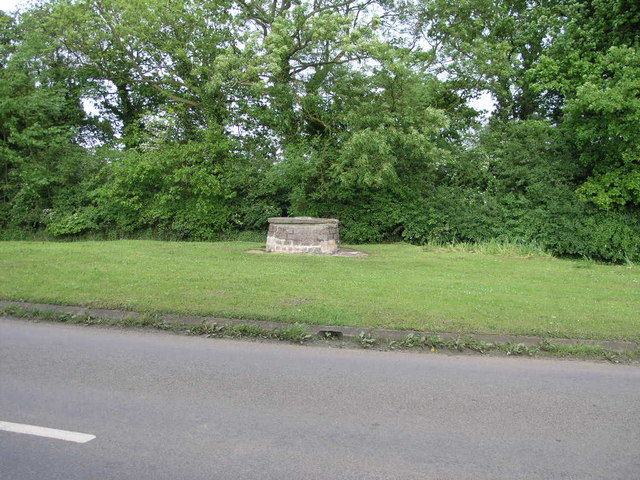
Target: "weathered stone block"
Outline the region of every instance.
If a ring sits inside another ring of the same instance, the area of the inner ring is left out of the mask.
[[[339,235],[338,220],[308,217],[271,217],[269,221],[269,227],[266,250],[270,252],[293,253],[332,254],[337,253],[339,246]]]

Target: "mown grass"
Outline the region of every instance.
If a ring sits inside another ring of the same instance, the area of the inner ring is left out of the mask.
[[[640,340],[640,269],[636,267],[604,265],[586,261],[559,260],[540,253],[501,248],[480,252],[451,248],[422,248],[404,244],[357,246],[371,256],[364,258],[254,254],[245,252],[261,245],[249,242],[194,243],[141,241],[63,243],[37,242],[0,242],[0,295],[2,299],[126,309],[149,312],[194,314],[374,328],[407,328],[434,332],[531,334],[567,338]]]

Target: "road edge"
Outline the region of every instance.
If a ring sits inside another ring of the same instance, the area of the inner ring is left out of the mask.
[[[77,319],[87,319],[86,323],[101,323],[94,320],[125,326],[151,326],[164,329],[181,328],[189,333],[216,336],[216,332],[222,333],[225,328],[239,333],[235,336],[264,336],[274,334],[270,338],[295,341],[308,339],[313,337],[326,340],[343,340],[352,341],[365,348],[384,343],[394,348],[431,347],[432,351],[436,347],[462,351],[466,349],[480,353],[498,346],[509,355],[533,354],[531,352],[553,353],[554,349],[561,353],[565,349],[569,356],[593,358],[594,355],[571,354],[571,349],[591,346],[595,349],[601,348],[602,352],[595,350],[597,357],[611,360],[618,355],[628,355],[640,357],[640,349],[637,343],[630,341],[596,340],[498,334],[463,334],[409,330],[380,329],[359,327],[287,323],[260,320],[172,314],[151,314],[127,310],[111,309],[17,301],[0,300],[0,312],[8,315],[20,311],[22,317],[46,320]],[[287,338],[287,334],[279,336],[278,332],[287,332],[293,325],[299,325],[304,328],[304,333]],[[243,331],[250,334],[243,335]]]

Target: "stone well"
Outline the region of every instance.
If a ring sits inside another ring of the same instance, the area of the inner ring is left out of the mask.
[[[275,252],[295,254],[336,254],[339,249],[339,237],[338,220],[333,219],[306,217],[273,217],[268,219],[269,225],[266,248],[266,252]]]

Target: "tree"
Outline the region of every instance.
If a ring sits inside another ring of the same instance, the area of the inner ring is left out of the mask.
[[[638,102],[640,39],[640,5],[632,0],[560,0],[554,6],[553,10],[555,20],[552,24],[552,41],[531,73],[541,93],[553,101],[549,103],[549,115],[561,123],[567,142],[575,147],[577,160],[588,168],[584,183],[577,189],[583,197],[606,209],[627,207],[640,204],[638,192],[640,176],[638,172],[640,141],[637,132],[637,124],[640,113]]]
[[[452,88],[461,91],[467,99],[487,90],[497,102],[494,118],[504,121],[511,119],[526,120],[539,113],[542,100],[535,88],[535,83],[528,74],[529,70],[536,65],[546,48],[550,29],[549,12],[555,0],[465,0],[453,3],[443,0],[423,0],[417,3],[407,2],[405,6],[409,20],[413,23],[414,35],[422,37],[422,42],[432,48],[436,61],[432,61],[433,71],[442,77],[446,77]]]
[[[621,47],[636,48],[640,47],[640,5],[635,0],[556,0],[548,10],[549,44],[537,63],[532,69],[531,75],[538,85],[538,91],[546,93],[549,98],[555,98],[551,105],[557,116],[565,101],[574,97],[579,87],[598,69],[602,57],[608,54],[610,47]]]
[[[43,11],[35,9],[20,17],[19,23],[4,14],[0,18],[0,118],[0,159],[2,171],[0,221],[2,225],[37,227],[45,225],[58,204],[66,202],[75,185],[79,183],[85,170],[84,151],[78,144],[78,134],[83,130],[88,134],[92,126],[86,117],[80,101],[82,86],[72,70],[68,69],[59,51],[42,28]]]
[[[113,115],[120,125],[125,144],[130,147],[138,144],[147,132],[147,122],[164,116],[174,126],[177,137],[183,141],[196,138],[208,127],[221,129],[227,119],[227,96],[219,89],[211,88],[210,82],[213,76],[217,58],[238,40],[230,38],[228,17],[231,4],[224,1],[160,0],[83,0],[73,3],[54,1],[49,4],[51,15],[46,27],[54,34],[59,36],[69,59],[93,85],[92,96],[104,114]]]
[[[624,207],[630,205],[640,205],[640,125],[640,48],[611,47],[592,68],[591,73],[566,105],[564,130],[575,140],[580,160],[590,171],[589,179],[578,188],[581,194],[603,208]]]

